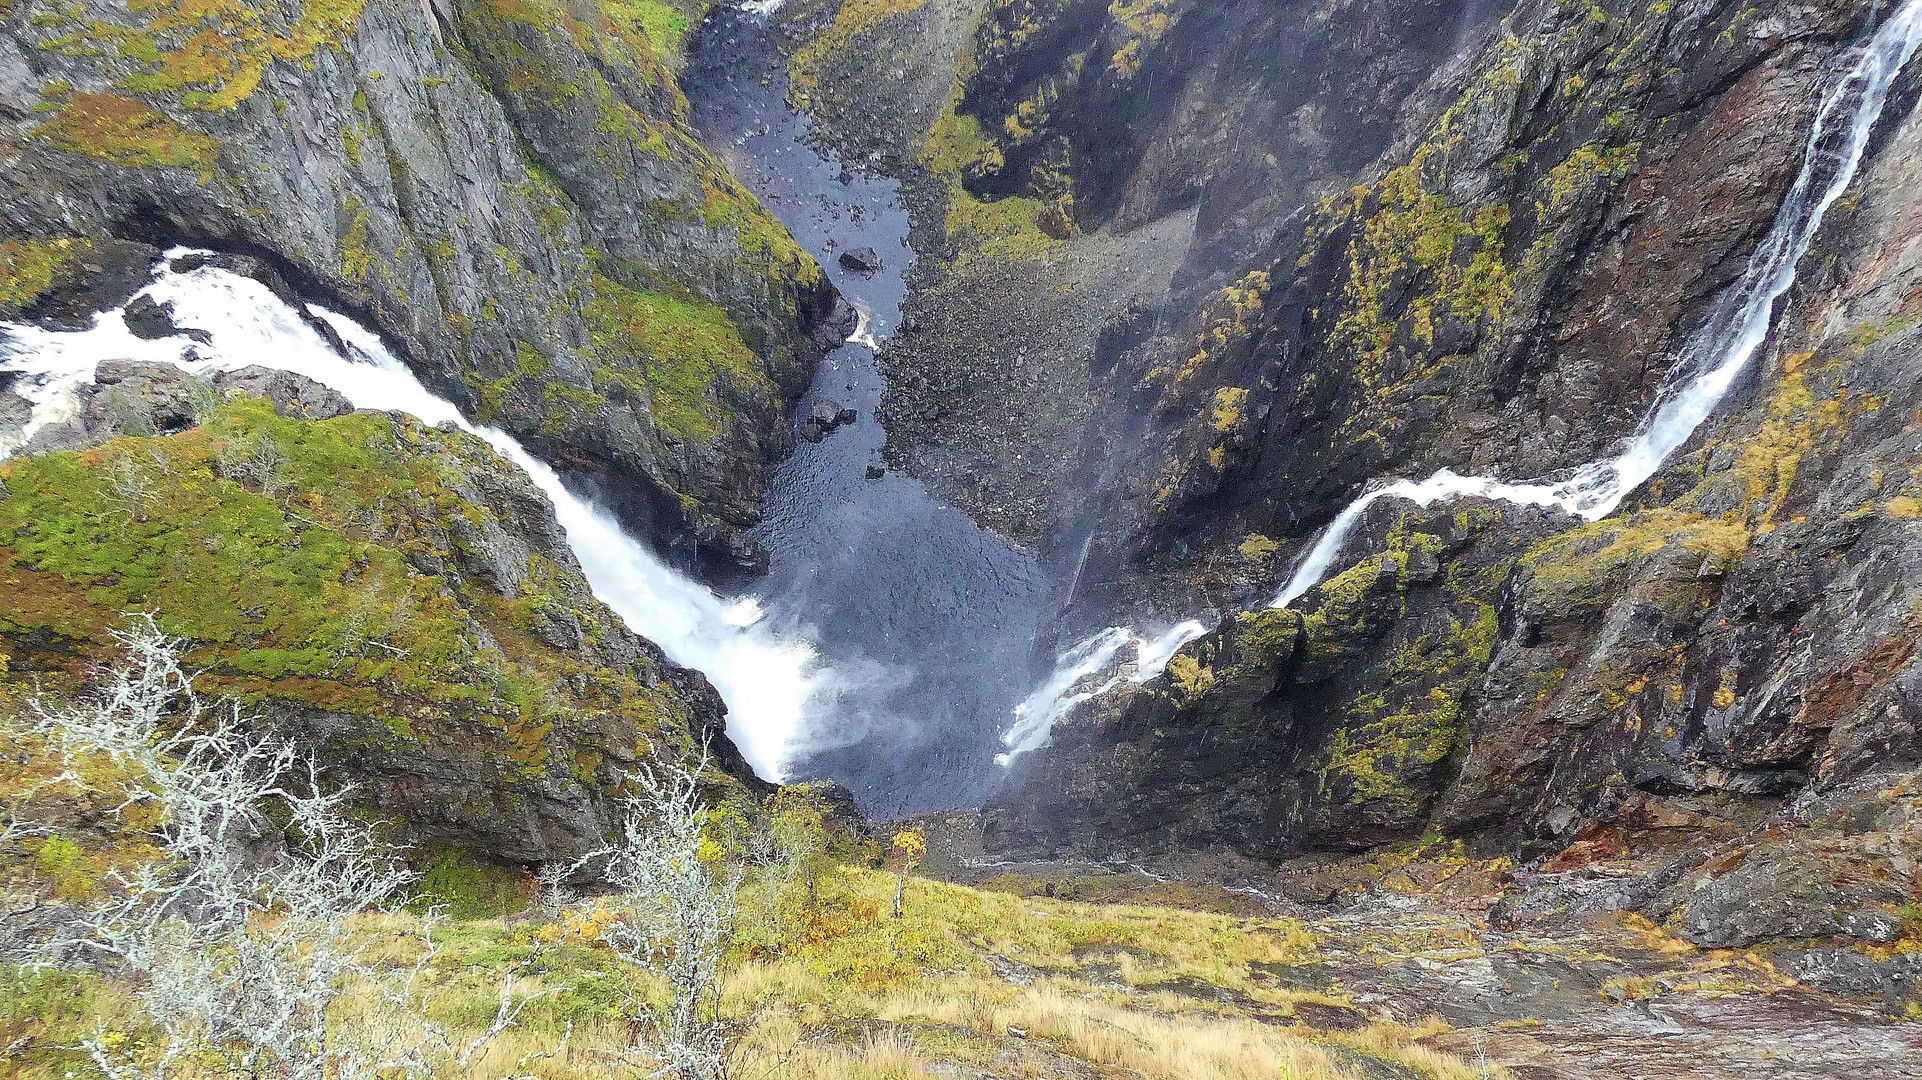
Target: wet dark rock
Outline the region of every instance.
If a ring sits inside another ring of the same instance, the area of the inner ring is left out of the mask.
[[[1351,1031],[1367,1027],[1370,1022],[1369,1016],[1357,1009],[1311,1001],[1302,1001],[1295,1004],[1294,1014],[1301,1022],[1311,1027],[1324,1030]]]
[[[304,323],[326,341],[335,352],[347,359],[358,359],[357,353],[346,341],[334,324],[314,312],[306,304],[299,304],[297,309]]]
[[[865,479],[872,481],[882,479],[886,474],[886,470],[883,466],[875,464],[870,464],[866,467],[865,474]]]
[[[130,333],[144,340],[158,340],[178,335],[203,343],[211,343],[212,335],[205,330],[179,327],[173,319],[173,302],[156,303],[150,295],[140,295],[129,301],[121,315]]]
[[[868,276],[872,276],[884,267],[877,252],[871,247],[866,246],[842,251],[838,256],[838,262],[845,269]]]
[[[161,253],[145,243],[103,238],[91,241],[83,255],[57,269],[51,287],[29,303],[21,314],[35,323],[53,330],[83,330],[92,324],[95,314],[120,306],[148,284]]]
[[[1913,1003],[1922,1002],[1922,953],[1905,953],[1878,958],[1850,947],[1814,947],[1777,951],[1773,958],[1777,965],[1803,983],[1831,993],[1851,998],[1877,1000],[1889,1011],[1900,1014],[1906,1012]]]
[[[799,430],[800,437],[812,443],[818,443],[839,427],[856,422],[858,415],[856,410],[844,407],[837,402],[825,398],[817,400],[811,405]]]
[[[1306,850],[1357,850],[1421,832],[1450,784],[1467,733],[1453,722],[1473,700],[1498,637],[1503,562],[1519,537],[1542,537],[1565,525],[1558,515],[1475,500],[1454,507],[1380,503],[1367,514],[1348,548],[1354,565],[1286,609],[1262,608],[1231,615],[1218,629],[1184,646],[1161,676],[1138,687],[1124,684],[1055,722],[1050,747],[1015,759],[1007,786],[984,806],[984,839],[990,851],[1045,857],[1105,857],[1117,850],[1156,854],[1221,845],[1258,858],[1281,858]],[[1407,575],[1415,551],[1429,552],[1439,569],[1418,580]],[[1350,707],[1357,698],[1372,703],[1366,712]]]
[[[1740,863],[1731,868],[1709,864],[1705,873],[1690,876],[1651,900],[1644,909],[1652,918],[1673,920],[1679,936],[1707,948],[1740,948],[1780,939],[1851,938],[1870,944],[1892,944],[1905,930],[1904,904],[1912,899],[1906,883],[1887,874],[1883,861],[1862,850],[1849,850],[1799,836],[1789,841],[1765,843],[1742,854]]]
[[[830,312],[821,322],[821,342],[824,347],[834,347],[848,340],[858,329],[860,318],[859,312],[837,293]]]

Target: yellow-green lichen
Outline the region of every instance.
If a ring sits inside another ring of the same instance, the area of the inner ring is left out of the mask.
[[[705,445],[720,435],[727,413],[724,400],[729,393],[765,399],[774,392],[770,380],[726,313],[711,303],[632,288],[598,274],[593,280],[594,297],[586,307],[594,348],[607,372],[597,372],[597,378],[625,378],[627,372],[637,372],[645,384],[657,426],[688,444]]]
[[[218,160],[219,142],[208,136],[185,128],[142,101],[118,94],[76,94],[49,120],[33,129],[33,136],[62,151],[130,168],[168,166],[206,171]]]
[[[53,286],[93,249],[91,241],[70,237],[0,238],[0,317],[14,316]]]

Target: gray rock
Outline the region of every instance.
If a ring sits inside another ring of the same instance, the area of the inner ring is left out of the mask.
[[[105,361],[98,365],[95,382],[78,390],[73,416],[39,431],[22,452],[32,454],[86,448],[119,436],[148,436],[178,432],[197,425],[224,394],[238,392],[269,399],[281,415],[304,419],[327,419],[355,411],[349,402],[337,392],[301,375],[258,366],[197,378],[171,365],[124,361]]]
[[[179,327],[173,317],[173,302],[156,303],[150,295],[143,294],[130,301],[123,310],[122,318],[131,334],[144,340],[158,340],[174,336],[183,336],[200,343],[212,343],[211,333],[201,329]]]
[[[1912,1002],[1922,1001],[1922,954],[1908,953],[1877,959],[1854,949],[1819,947],[1776,951],[1772,958],[1777,967],[1805,984],[1843,996],[1876,1000],[1890,1011],[1900,1013]]]
[[[871,278],[883,268],[882,260],[876,251],[871,247],[864,246],[840,252],[837,262],[844,268]]]

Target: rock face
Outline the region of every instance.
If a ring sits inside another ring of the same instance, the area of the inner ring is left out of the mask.
[[[408,416],[353,411],[332,392],[298,377],[256,367],[203,382],[167,366],[103,365],[100,382],[57,441],[80,447],[0,463],[0,564],[8,581],[0,634],[14,688],[69,689],[115,652],[108,630],[130,610],[155,611],[163,631],[188,639],[201,693],[236,697],[266,722],[317,748],[339,778],[362,784],[372,809],[427,847],[456,847],[494,862],[528,864],[571,858],[598,845],[612,823],[610,796],[622,773],[642,757],[682,755],[707,738],[724,770],[751,788],[759,785],[724,733],[725,706],[700,674],[676,667],[593,597],[546,499],[519,469],[467,434],[425,427]]]
[[[605,4],[482,0],[279,0],[263,4],[59,6],[35,0],[0,11],[1,317],[83,318],[101,305],[53,298],[67,279],[115,277],[118,264],[82,272],[129,241],[204,246],[261,257],[304,293],[361,314],[394,342],[422,379],[477,420],[507,428],[538,453],[615,496],[632,524],[686,562],[731,566],[755,556],[739,534],[757,520],[767,464],[787,447],[782,406],[802,389],[830,331],[817,332],[835,300],[818,267],[690,135],[674,74],[679,40],[697,6]]]
[[[1123,682],[1056,725],[1052,745],[1021,758],[986,812],[990,852],[1104,857],[1223,847],[1265,859],[1386,844],[1434,831],[1487,851],[1581,862],[1618,843],[1715,847],[1718,858],[1660,862],[1630,887],[1557,893],[1573,905],[1643,908],[1705,946],[1816,936],[1884,948],[1899,904],[1918,895],[1910,816],[1918,756],[1919,443],[1912,403],[1922,374],[1918,74],[1898,78],[1855,182],[1831,212],[1757,359],[1694,440],[1616,512],[1596,522],[1490,503],[1376,503],[1320,585],[1285,611],[1263,611],[1311,539],[1370,482],[1437,470],[1535,479],[1607,456],[1647,413],[1674,355],[1743,266],[1782,205],[1822,91],[1889,9],[1850,0],[1738,10],[1711,3],[1523,3],[1471,17],[1438,5],[991,2],[971,31],[949,109],[875,152],[910,174],[922,267],[945,251],[949,268],[923,274],[888,354],[890,457],[993,525],[1035,543],[1076,581],[1064,641],[1112,623],[1236,610],[1144,686]],[[1043,308],[1097,247],[1160,229],[1181,248],[1164,278],[1069,340]],[[894,58],[936,34],[935,4],[864,29],[845,5],[832,22],[806,4],[809,40],[891,40]],[[1899,980],[1903,972],[1812,953],[1806,965],[1841,984]],[[804,47],[817,101],[848,81]],[[1011,512],[1024,486],[1053,497]],[[994,314],[1026,306],[1004,339]]]

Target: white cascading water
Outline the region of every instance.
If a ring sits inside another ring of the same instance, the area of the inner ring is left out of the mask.
[[[1322,581],[1365,511],[1381,498],[1402,498],[1422,506],[1458,497],[1479,496],[1518,504],[1555,507],[1593,521],[1608,515],[1633,490],[1653,475],[1710,415],[1767,338],[1775,302],[1794,285],[1797,267],[1831,206],[1851,184],[1894,79],[1922,43],[1922,0],[1906,0],[1862,47],[1846,73],[1825,90],[1809,133],[1802,166],[1769,233],[1751,256],[1742,278],[1719,298],[1709,321],[1695,334],[1671,368],[1653,408],[1627,446],[1615,457],[1587,464],[1560,482],[1508,482],[1492,477],[1464,476],[1444,468],[1422,481],[1400,480],[1372,489],[1346,506],[1322,533],[1269,606],[1285,607]],[[1062,653],[1051,676],[1015,710],[1015,724],[1003,738],[1010,749],[997,759],[1005,765],[1020,753],[1046,745],[1054,722],[1084,701],[1119,685],[1119,676],[1088,688],[1134,634],[1110,627]]]
[[[1421,505],[1462,496],[1481,496],[1520,504],[1551,506],[1594,521],[1613,511],[1623,498],[1655,473],[1713,411],[1767,338],[1775,302],[1794,285],[1797,268],[1829,209],[1851,184],[1895,77],[1922,43],[1922,0],[1906,0],[1862,47],[1846,74],[1826,89],[1812,124],[1800,170],[1768,234],[1750,258],[1742,278],[1719,298],[1709,320],[1691,339],[1671,367],[1655,406],[1626,448],[1615,457],[1583,466],[1565,481],[1509,483],[1493,478],[1462,476],[1445,469],[1420,482],[1402,480],[1366,493],[1335,517],[1270,606],[1283,607],[1320,582],[1364,511],[1382,497],[1402,497]]]
[[[1207,627],[1198,620],[1187,620],[1154,637],[1144,637],[1124,627],[1110,627],[1080,642],[1059,656],[1050,677],[1014,709],[1014,725],[1001,736],[1007,750],[995,758],[1004,767],[1020,754],[1046,745],[1055,722],[1082,702],[1107,692],[1124,681],[1140,684],[1160,675],[1179,648],[1207,632]],[[1135,669],[1124,674],[1113,674],[1098,685],[1087,686],[1083,683],[1112,668],[1118,655],[1129,646],[1135,650]]]
[[[111,358],[171,364],[191,372],[234,370],[254,364],[306,376],[337,391],[357,408],[406,412],[429,424],[451,423],[477,436],[523,469],[549,499],[594,592],[637,633],[657,643],[675,662],[704,672],[729,706],[729,734],[757,773],[768,780],[781,780],[789,742],[799,729],[810,698],[830,681],[806,640],[781,639],[755,625],[761,613],[752,598],[730,602],[665,566],[603,510],[573,494],[555,472],[503,431],[469,424],[453,404],[433,394],[367,330],[346,317],[310,305],[362,356],[358,362],[343,357],[294,310],[259,282],[212,266],[181,273],[165,268],[144,292],[158,302],[171,302],[178,325],[207,331],[212,342],[200,345],[182,337],[145,341],[129,333],[118,309],[98,315],[88,331],[58,332],[17,324],[0,324],[0,370],[19,374],[13,390],[33,404],[32,419],[20,436],[0,441],[0,458],[19,449],[39,430],[73,415],[76,388],[93,380],[97,363]]]

